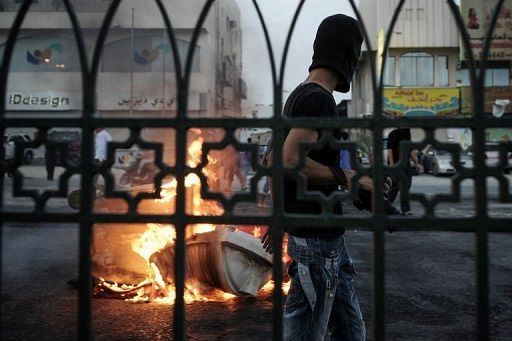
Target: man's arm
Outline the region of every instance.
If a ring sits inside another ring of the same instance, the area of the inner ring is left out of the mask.
[[[292,128],[287,137],[283,146],[283,164],[285,167],[292,168],[299,164],[300,160],[300,145],[305,143],[308,144],[316,144],[318,137],[318,132],[312,129],[298,128]],[[309,183],[314,184],[331,184],[335,185],[339,183],[337,178],[330,168],[319,163],[304,155],[304,167],[300,170],[306,177]],[[373,190],[373,181],[368,177],[363,177],[358,180],[364,190],[365,189],[371,191]],[[351,185],[351,178],[355,175],[355,171],[344,169],[343,171],[347,178],[349,188]]]
[[[387,149],[387,154],[389,162],[389,164],[390,166],[395,164],[394,157],[393,158],[393,153],[392,149]]]
[[[420,164],[418,158],[418,151],[415,149],[411,151],[410,155],[410,159],[414,162],[416,170],[419,172],[420,170]]]

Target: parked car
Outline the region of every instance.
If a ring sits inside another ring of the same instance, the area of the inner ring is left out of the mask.
[[[19,133],[12,133],[6,134],[4,138],[8,142],[13,142],[15,146],[20,145],[24,145],[25,147],[23,150],[23,161],[27,164],[31,164],[34,158],[35,154],[35,149],[27,146],[32,142],[31,137],[25,133],[17,132]]]
[[[80,163],[81,155],[81,134],[79,130],[67,130],[53,129],[48,132],[48,140],[54,145],[50,147],[47,144],[46,162],[55,162],[55,165],[61,165],[63,160],[60,154],[62,148],[61,145],[67,145],[67,151],[66,158],[68,163],[73,165],[77,165]],[[52,157],[53,160],[48,160],[48,150],[53,148],[54,154]]]
[[[421,153],[421,161],[423,168],[424,173],[431,173],[435,176],[443,174],[452,174],[456,173],[456,168],[455,168],[452,154],[448,151],[444,150],[436,150],[432,145],[427,145]],[[463,167],[468,168],[473,168],[473,161],[470,155],[466,152],[460,152],[460,163]]]
[[[14,142],[10,141],[7,141],[6,135],[5,137],[4,135],[3,142],[3,152],[4,152],[3,156],[3,160],[0,160],[7,168],[6,174],[10,177],[12,176],[12,167],[14,162],[15,148]]]

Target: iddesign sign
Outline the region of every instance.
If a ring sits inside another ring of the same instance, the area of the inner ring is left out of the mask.
[[[13,111],[62,111],[77,110],[81,109],[81,98],[79,93],[57,93],[53,92],[49,93],[45,92],[35,92],[31,93],[21,92],[10,92],[7,97],[6,109]]]

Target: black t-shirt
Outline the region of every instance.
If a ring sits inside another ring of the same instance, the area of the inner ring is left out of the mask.
[[[401,156],[400,152],[400,145],[401,141],[411,141],[411,133],[409,128],[398,128],[391,131],[388,136],[387,148],[392,150],[394,162],[395,164],[399,162]],[[389,165],[391,163],[389,159],[388,161]]]
[[[283,115],[288,118],[319,117],[339,117],[335,101],[331,93],[316,83],[306,83],[298,86],[290,95],[285,104]],[[316,201],[306,201],[298,199],[297,186],[300,186],[292,175],[284,179],[285,191],[284,205],[286,212],[292,213],[321,214],[322,210],[321,204]],[[333,166],[339,164],[339,150],[330,148],[327,144],[320,149],[312,149],[307,152],[307,156],[313,160],[326,166]],[[306,230],[297,231],[290,227],[287,232],[296,236],[318,237],[338,235],[343,233],[344,229],[319,229],[309,228]],[[317,185],[307,184],[307,191],[318,191],[323,193],[327,196],[338,189],[336,185]],[[338,129],[331,132],[332,136],[339,141],[342,130]],[[335,213],[342,214],[341,203],[334,208]],[[318,139],[320,139],[325,132],[324,130],[318,128]],[[285,134],[287,137],[289,130]]]

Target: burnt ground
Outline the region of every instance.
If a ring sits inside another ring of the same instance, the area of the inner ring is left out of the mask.
[[[386,236],[386,339],[391,340],[476,340],[476,308],[475,239],[473,234],[454,233],[396,232]],[[77,292],[67,286],[66,281],[75,276],[78,263],[78,229],[72,225],[52,226],[40,224],[32,226],[10,225],[4,227],[2,265],[2,340],[63,340],[76,339],[77,315]],[[254,298],[239,298],[226,302],[199,302],[186,305],[186,333],[190,340],[271,340],[272,304],[269,294]],[[172,306],[155,304],[131,304],[120,300],[106,299],[93,299],[93,335],[96,340],[172,340]],[[492,340],[509,340],[512,333],[512,234],[496,234],[489,237],[490,261],[490,323]],[[373,297],[372,280],[373,238],[371,232],[347,231],[348,245],[357,270],[356,285],[370,340],[373,339]]]

